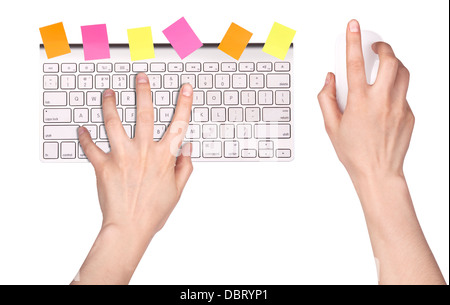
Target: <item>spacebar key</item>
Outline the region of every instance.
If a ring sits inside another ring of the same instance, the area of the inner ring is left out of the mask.
[[[255,130],[255,138],[260,139],[275,138],[282,139],[286,139],[291,137],[291,126],[288,124],[257,124],[254,126]]]
[[[45,140],[77,140],[78,136],[77,131],[79,126],[77,125],[45,125],[43,131],[43,135]]]

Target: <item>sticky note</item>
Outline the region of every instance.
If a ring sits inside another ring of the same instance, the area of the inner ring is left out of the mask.
[[[263,49],[264,52],[269,54],[282,60],[284,60],[295,35],[296,31],[285,26],[275,22],[270,32]]]
[[[55,57],[66,54],[71,53],[71,51],[66,35],[64,27],[62,22],[39,28],[42,39],[47,56],[48,59]]]
[[[85,60],[92,60],[110,58],[110,54],[109,43],[107,33],[106,24],[99,24],[95,25],[81,26],[84,55]]]
[[[229,55],[238,61],[244,51],[249,41],[253,34],[245,29],[234,23],[232,23],[227,31],[220,44],[218,49]]]
[[[183,16],[182,18],[177,21],[164,30],[163,29],[163,33],[166,37],[181,59],[183,59],[193,52],[204,45],[202,43],[193,31]]]
[[[152,37],[151,27],[143,27],[139,28],[127,29],[130,54],[132,61],[148,59],[155,57],[153,40]]]

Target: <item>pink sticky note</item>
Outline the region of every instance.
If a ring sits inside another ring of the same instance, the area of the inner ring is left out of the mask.
[[[96,25],[81,26],[82,37],[83,43],[83,47],[85,60],[90,60],[110,58],[109,43],[107,33],[106,24],[99,24]]]
[[[183,16],[182,18],[177,21],[163,31],[163,33],[169,41],[181,59],[183,59],[190,54],[204,45],[202,43],[193,31]]]

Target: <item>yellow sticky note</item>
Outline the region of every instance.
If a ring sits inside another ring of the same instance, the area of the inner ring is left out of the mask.
[[[263,49],[264,52],[269,54],[282,60],[284,60],[295,35],[296,31],[278,23],[274,21],[274,24],[270,32]]]
[[[42,39],[47,56],[48,59],[55,57],[66,54],[71,53],[71,51],[66,35],[64,27],[62,22],[60,22],[55,24],[39,28]]]
[[[232,23],[227,31],[218,48],[220,50],[224,52],[232,57],[238,61],[244,51],[249,42],[249,41],[253,34],[245,29],[234,23]]]
[[[152,36],[151,27],[143,27],[139,28],[135,28],[127,30],[131,59],[132,61],[148,59],[155,57],[153,41]]]

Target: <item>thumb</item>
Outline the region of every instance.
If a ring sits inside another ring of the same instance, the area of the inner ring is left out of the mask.
[[[193,171],[193,166],[191,158],[191,143],[187,143],[182,146],[181,150],[181,154],[177,158],[175,168],[175,179],[180,196],[190,176]]]
[[[324,119],[325,127],[329,135],[331,133],[338,128],[342,115],[338,107],[336,96],[336,87],[335,78],[334,74],[330,72],[327,75],[324,87],[323,88],[318,95],[318,99]]]

